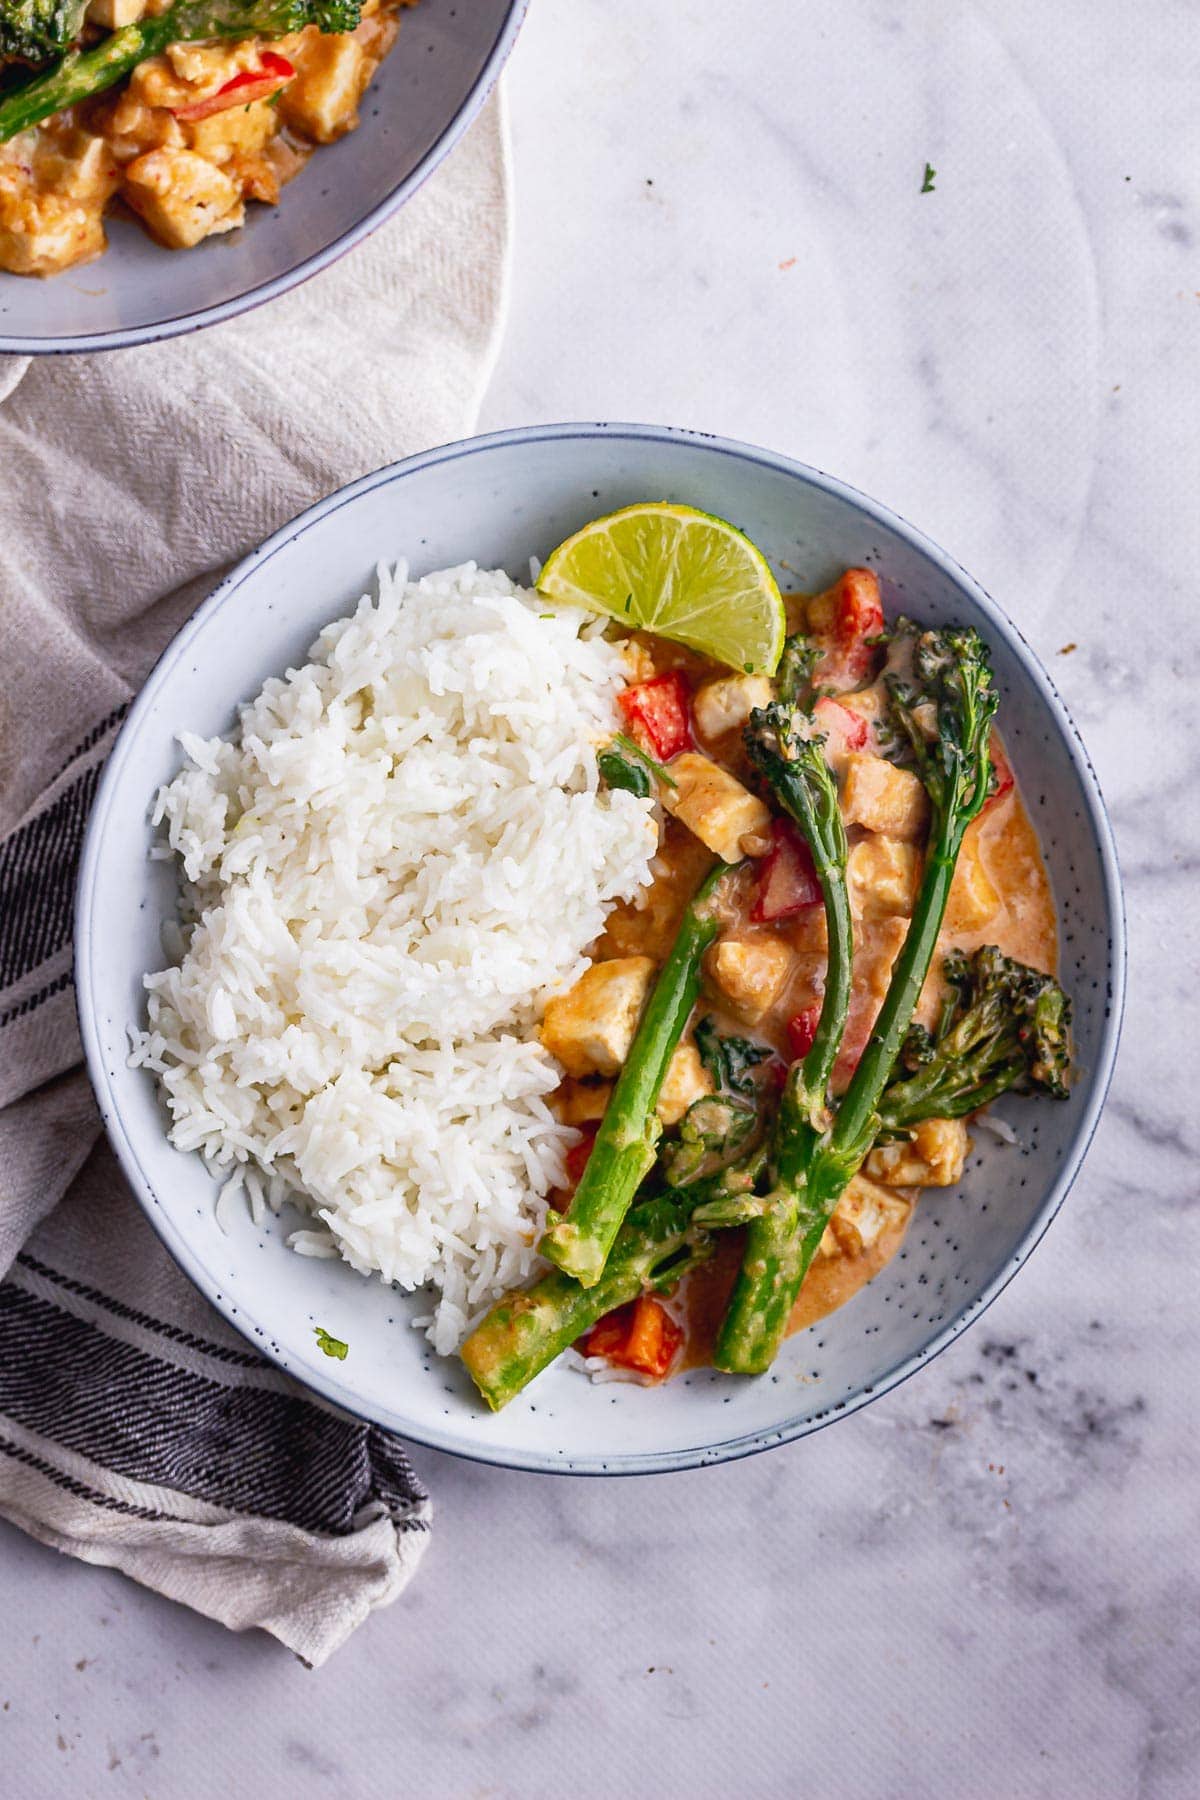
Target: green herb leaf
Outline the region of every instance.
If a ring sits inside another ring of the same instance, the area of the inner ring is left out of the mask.
[[[753,1095],[757,1089],[752,1072],[754,1067],[770,1058],[773,1053],[769,1047],[744,1038],[719,1034],[710,1015],[697,1022],[694,1033],[695,1043],[703,1063],[720,1089],[745,1096]]]
[[[597,762],[601,775],[609,787],[631,792],[641,798],[649,797],[651,789],[651,779],[649,771],[640,763],[629,760],[617,750],[611,747],[598,753]]]
[[[937,171],[932,165],[926,162],[924,170],[923,182],[920,191],[923,194],[935,191],[934,183]]]
[[[656,778],[672,788],[676,788],[678,784],[671,775],[669,769],[646,752],[631,738],[623,732],[619,732],[614,735],[613,742],[627,758],[635,759],[653,773]]]
[[[319,1347],[324,1354],[336,1360],[345,1360],[348,1354],[348,1344],[334,1337],[321,1326],[314,1327]]]

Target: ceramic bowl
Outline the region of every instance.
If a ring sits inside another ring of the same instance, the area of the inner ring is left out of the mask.
[[[318,504],[276,535],[221,584],[168,649],[132,709],[106,768],[89,828],[79,887],[76,940],[78,997],[86,1055],[108,1131],[133,1189],[170,1251],[218,1309],[265,1354],[332,1402],[416,1441],[485,1461],[538,1470],[626,1473],[689,1467],[736,1457],[807,1434],[887,1391],[954,1339],[1016,1273],[1062,1202],[1093,1134],[1114,1059],[1122,1001],[1123,929],[1118,869],[1096,777],[1060,698],[1014,625],[948,556],[888,510],[828,477],[769,452],[690,433],[640,426],[565,425],[504,432],[429,452],[373,474]],[[696,1370],[658,1389],[593,1383],[565,1366],[552,1367],[499,1416],[483,1411],[457,1361],[438,1359],[408,1322],[417,1303],[337,1262],[302,1259],[284,1246],[297,1214],[257,1229],[245,1215],[224,1234],[214,1214],[215,1185],[197,1158],[171,1149],[151,1076],[126,1066],[128,1026],[142,1014],[141,974],[161,965],[160,925],[176,906],[170,867],[149,860],[151,796],[180,763],[174,734],[183,727],[206,736],[230,729],[236,704],[304,654],[321,626],[350,609],[370,583],[375,562],[406,555],[417,574],[472,558],[526,579],[529,563],[591,517],[648,496],[689,502],[737,522],[765,550],[789,586],[816,590],[848,565],[870,562],[881,573],[888,609],[976,625],[989,642],[1001,691],[1004,736],[1042,840],[1061,917],[1062,979],[1074,998],[1079,1072],[1069,1103],[1002,1102],[1021,1140],[1011,1147],[981,1132],[963,1187],[926,1193],[899,1256],[843,1309],[787,1343],[771,1375],[749,1381]],[[329,1361],[316,1346],[315,1325],[349,1342],[346,1361]]]
[[[99,260],[44,281],[0,273],[0,350],[28,354],[114,349],[162,339],[222,321],[283,294],[339,257],[402,205],[461,136],[485,100],[516,37],[528,0],[425,0],[404,15],[396,45],[381,67],[362,105],[360,129],[318,151],[285,190],[278,208],[249,205],[244,228],[184,253],[163,249],[133,219],[109,216],[109,248]]]

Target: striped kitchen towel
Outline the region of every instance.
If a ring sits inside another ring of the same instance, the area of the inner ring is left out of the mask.
[[[81,1061],[72,982],[73,888],[84,828],[101,770],[132,695],[170,636],[229,563],[315,498],[391,458],[470,430],[495,347],[505,290],[507,180],[502,121],[495,98],[447,164],[396,220],[332,269],[282,301],[195,337],[106,356],[0,365],[0,823],[0,1514],[54,1548],[111,1567],[236,1629],[260,1626],[316,1666],[369,1614],[402,1591],[429,1540],[429,1503],[398,1440],[309,1396],[228,1328],[174,1265],[133,1200],[106,1145]]]

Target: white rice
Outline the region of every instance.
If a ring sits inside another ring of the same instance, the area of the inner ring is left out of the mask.
[[[423,1323],[436,1349],[448,1353],[498,1294],[531,1275],[547,1190],[563,1178],[562,1156],[577,1134],[556,1122],[545,1101],[561,1072],[533,1035],[547,997],[576,980],[611,905],[646,886],[657,837],[651,801],[599,788],[594,747],[613,730],[625,659],[588,614],[546,605],[503,575],[467,564],[408,584],[404,567],[379,572],[379,596],[321,633],[304,667],[267,682],[228,740],[179,735],[186,766],[157,796],[153,817],[167,835],[155,854],[179,857],[185,877],[182,930],[163,937],[173,966],[146,976],[148,1027],[134,1033],[133,1061],[157,1073],[177,1148],[199,1151],[222,1180],[218,1217],[247,1201],[256,1217],[290,1197],[320,1221],[291,1240],[305,1254],[335,1254],[402,1287],[438,1290]]]

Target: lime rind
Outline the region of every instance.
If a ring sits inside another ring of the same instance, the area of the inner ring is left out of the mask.
[[[730,523],[694,508],[665,502],[637,504],[594,521],[553,550],[542,569],[537,588],[544,597],[606,614],[632,629],[641,629],[686,645],[739,671],[773,674],[782,652],[785,629],[783,602],[767,561],[749,538]]]

